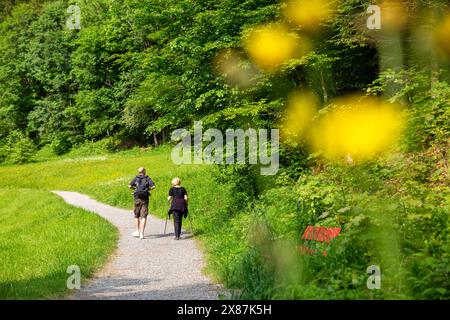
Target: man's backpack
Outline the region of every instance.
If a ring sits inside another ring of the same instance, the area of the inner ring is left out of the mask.
[[[136,179],[136,187],[135,194],[137,198],[142,199],[147,199],[149,196],[149,190],[148,192],[149,185],[147,180],[146,177],[139,177],[139,175]]]

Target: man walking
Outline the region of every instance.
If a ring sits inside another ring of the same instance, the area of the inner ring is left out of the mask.
[[[146,170],[141,166],[138,170],[138,175],[129,183],[129,188],[134,190],[133,194],[134,196],[134,212],[136,227],[136,231],[132,235],[141,239],[144,239],[144,232],[147,220],[150,191],[156,187],[154,183],[150,177],[146,175]]]

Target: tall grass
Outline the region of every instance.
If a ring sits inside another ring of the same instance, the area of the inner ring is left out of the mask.
[[[403,181],[403,169],[397,172],[395,166],[387,164],[381,170],[379,165],[365,168],[329,168],[320,173],[304,175],[299,181],[288,184],[275,178],[255,179],[246,167],[220,170],[211,166],[193,165],[174,165],[170,158],[170,150],[166,147],[151,150],[137,149],[116,153],[96,152],[94,147],[84,147],[89,152],[82,151],[32,164],[0,168],[0,189],[9,192],[1,199],[0,230],[9,230],[8,224],[17,226],[6,236],[12,239],[26,229],[20,216],[6,212],[21,212],[22,199],[18,190],[28,190],[51,202],[58,200],[47,192],[53,190],[79,191],[108,204],[130,209],[130,224],[132,224],[132,197],[127,186],[140,166],[144,166],[157,187],[151,194],[150,211],[163,218],[166,214],[168,206],[166,198],[172,177],[179,176],[190,197],[190,213],[194,231],[207,253],[207,272],[234,291],[236,298],[257,299],[379,299],[442,298],[448,297],[450,286],[448,267],[450,226],[447,205],[426,189],[421,189],[424,201],[410,191],[401,199],[392,191],[400,185],[392,185],[391,181]],[[2,246],[1,256],[17,250],[24,253],[10,257],[8,271],[2,271],[2,290],[10,297],[25,295],[42,297],[57,291],[54,286],[44,293],[18,285],[16,296],[5,289],[21,277],[18,270],[23,266],[22,256],[28,260],[36,256],[31,243],[13,243],[8,247]],[[329,255],[302,256],[297,253],[301,235],[307,225],[344,226],[341,235],[327,248]],[[366,285],[368,275],[366,270],[369,265],[381,265],[383,290],[369,290]],[[95,223],[85,226],[86,220],[78,219],[79,227],[103,230],[105,238],[108,228],[99,226],[101,220],[88,213]],[[99,248],[73,238],[74,252],[85,247],[105,253],[109,245]],[[49,265],[43,257],[37,265],[42,269],[58,270],[67,264],[67,259]],[[47,212],[46,207],[35,208],[40,202],[29,199],[25,204],[31,212]],[[76,210],[58,202],[62,212],[70,214]],[[36,233],[47,216],[43,213],[40,220],[36,215]],[[86,258],[86,265],[99,265],[95,262]],[[53,242],[63,241],[60,234]],[[59,222],[60,216],[51,216]],[[253,192],[259,188],[259,195]]]
[[[0,190],[0,299],[37,299],[61,296],[69,292],[66,283],[68,277],[67,268],[72,265],[79,266],[83,280],[92,275],[94,271],[101,267],[115,246],[117,238],[116,229],[109,223],[97,216],[80,209],[75,208],[66,204],[57,196],[44,191],[14,187]]]
[[[2,193],[0,200],[0,230],[1,244],[0,259],[7,261],[0,269],[1,298],[42,298],[65,292],[65,268],[71,264],[78,264],[86,272],[84,276],[90,275],[94,269],[100,265],[114,246],[115,229],[99,217],[68,206],[48,191],[55,190],[76,191],[87,194],[96,199],[114,206],[130,209],[130,224],[134,223],[131,211],[133,203],[131,192],[127,186],[135,175],[138,167],[144,166],[157,187],[151,194],[150,209],[153,214],[164,217],[168,209],[167,196],[172,178],[178,176],[189,193],[190,201],[190,212],[193,228],[197,235],[203,236],[210,226],[216,225],[215,221],[220,220],[218,213],[222,207],[226,207],[231,192],[228,185],[214,183],[209,166],[177,166],[172,163],[168,149],[164,147],[156,150],[135,149],[117,153],[106,153],[102,150],[84,147],[89,152],[75,151],[62,157],[54,157],[48,156],[46,161],[23,165],[0,167],[0,189]],[[36,235],[40,241],[32,241]],[[42,285],[47,281],[51,285]]]

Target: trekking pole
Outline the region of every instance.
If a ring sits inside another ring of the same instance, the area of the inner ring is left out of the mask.
[[[193,230],[191,219],[190,214],[188,214],[188,219],[190,224],[190,228],[193,235],[194,233],[194,228]]]
[[[167,221],[169,216],[167,213],[165,224],[164,233],[165,235],[166,233]]]

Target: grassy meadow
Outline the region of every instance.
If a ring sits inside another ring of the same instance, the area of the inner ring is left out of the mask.
[[[219,208],[227,193],[227,185],[214,185],[210,176],[210,168],[206,166],[176,166],[172,164],[169,149],[164,148],[155,151],[135,150],[115,154],[109,153],[92,154],[86,150],[77,151],[60,158],[52,157],[39,160],[47,160],[25,165],[0,167],[0,258],[3,262],[0,266],[0,298],[7,299],[26,298],[46,298],[66,293],[67,265],[80,265],[83,277],[91,276],[92,272],[102,265],[115,246],[117,234],[113,226],[99,217],[68,205],[49,191],[54,190],[77,191],[114,206],[131,209],[132,205],[131,191],[126,187],[134,176],[138,167],[144,166],[158,188],[152,192],[150,211],[164,218],[167,211],[167,194],[172,178],[176,176],[181,178],[191,197],[191,212],[194,229],[198,228],[200,234],[203,224],[209,224],[209,214],[201,208]],[[197,227],[196,215],[202,214],[202,222]],[[130,211],[130,224],[134,222]]]
[[[59,197],[46,191],[29,188],[20,188],[11,183],[12,187],[5,187],[0,189],[0,255],[0,299],[29,299],[58,297],[66,293],[66,282],[69,275],[66,271],[70,265],[76,265],[80,267],[81,274],[83,279],[92,275],[94,271],[103,265],[111,252],[115,248],[117,237],[116,229],[110,224],[97,216],[80,209],[69,206]]]
[[[113,226],[95,215],[69,206],[49,191],[54,190],[77,191],[114,206],[130,209],[130,224],[132,224],[132,196],[127,186],[139,167],[144,165],[157,187],[152,193],[150,211],[163,218],[167,211],[167,194],[172,177],[180,177],[190,196],[190,213],[194,231],[206,253],[208,273],[216,280],[232,290],[235,298],[250,299],[385,299],[444,298],[448,292],[448,202],[441,196],[433,197],[432,190],[422,189],[423,202],[416,201],[417,196],[405,195],[402,200],[390,196],[399,184],[385,184],[387,174],[394,180],[403,181],[406,170],[385,162],[383,171],[368,174],[364,169],[339,168],[300,178],[298,183],[287,187],[282,177],[254,180],[246,167],[218,167],[202,165],[175,165],[171,162],[169,145],[154,149],[134,149],[111,153],[96,143],[83,146],[63,156],[53,156],[44,149],[37,154],[34,163],[0,167],[0,276],[0,299],[61,297],[66,293],[67,265],[80,265],[84,280],[101,266],[115,246],[117,234]],[[341,234],[329,248],[327,258],[321,255],[305,256],[296,254],[301,234],[307,225],[344,226]],[[383,264],[383,290],[367,290],[367,266]],[[247,192],[264,185],[266,189],[257,196]],[[336,179],[347,180],[335,184]]]
[[[157,187],[152,193],[150,204],[150,209],[154,214],[164,217],[167,211],[167,196],[171,183],[172,178],[177,176],[181,178],[184,187],[188,190],[191,200],[190,212],[194,215],[198,211],[202,211],[209,206],[216,208],[221,205],[228,189],[226,185],[218,185],[211,175],[211,167],[200,165],[179,166],[173,164],[170,155],[170,151],[166,146],[155,150],[135,149],[118,153],[109,153],[93,150],[98,154],[90,154],[89,152],[69,154],[63,157],[36,163],[18,166],[9,166],[0,168],[1,181],[0,188],[29,188],[48,191],[55,190],[75,191],[86,194],[97,200],[115,206],[131,210],[133,205],[131,193],[127,186],[137,173],[137,168],[143,166],[147,168],[147,173],[153,180]],[[195,190],[192,194],[189,190]],[[16,177],[27,177],[22,179]]]

